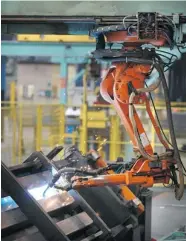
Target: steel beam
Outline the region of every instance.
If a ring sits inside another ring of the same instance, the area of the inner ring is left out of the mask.
[[[52,60],[56,60],[52,62],[55,62],[60,63],[60,79],[61,83],[60,98],[60,103],[62,104],[66,104],[67,102],[67,70],[68,64],[74,64],[81,63],[85,61],[85,57],[90,54],[94,49],[95,51],[95,43],[60,43],[36,42],[26,42],[6,41],[2,41],[1,46],[2,55],[9,56],[46,56],[51,57]]]
[[[33,3],[32,1],[2,1],[1,11],[2,17],[2,21],[6,17],[19,20],[22,18],[27,19],[27,22],[33,18],[35,19],[39,18],[46,17],[54,19],[58,19],[59,23],[61,18],[61,22],[67,22],[72,23],[73,19],[78,20],[77,17],[79,17],[79,22],[89,22],[91,23],[94,19],[94,17],[99,18],[97,17],[111,16],[111,17],[128,15],[131,14],[136,14],[139,10],[144,12],[148,11],[159,12],[163,14],[183,13],[186,8],[186,1],[109,1],[63,1],[45,1],[43,5],[43,1],[38,1]]]
[[[74,43],[69,44],[59,43],[34,42],[24,42],[6,41],[2,41],[1,46],[1,54],[5,56],[39,56],[58,57],[67,59],[83,57],[81,58],[83,58],[92,51],[95,50],[95,44],[88,43],[78,43],[74,44]]]
[[[33,1],[2,1],[1,13],[2,15],[2,25],[1,31],[3,33],[42,34],[79,34],[81,35],[88,34],[90,29],[92,29],[95,25],[103,22],[108,25],[112,22],[119,23],[127,15],[133,15],[140,11],[147,12],[158,12],[170,16],[174,13],[185,13],[186,5],[186,1],[109,1],[111,2],[103,1],[45,1],[43,8],[43,1],[31,2]]]

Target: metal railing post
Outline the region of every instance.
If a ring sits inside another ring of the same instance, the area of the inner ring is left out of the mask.
[[[18,151],[19,163],[23,162],[22,161],[23,147],[23,106],[22,103],[19,107],[19,122],[18,137],[19,138]]]
[[[16,142],[17,144],[16,135],[16,129],[17,131],[16,124],[16,106],[15,102],[16,94],[16,86],[14,81],[13,80],[10,84],[10,107],[11,113],[12,129],[12,161],[13,163],[11,164],[15,165],[16,163]]]
[[[15,102],[13,105],[11,102],[11,113],[12,129],[12,159],[13,163],[11,164],[15,165],[16,163],[16,142],[17,144],[16,135],[17,128],[16,121],[16,109]]]
[[[65,109],[64,105],[61,105],[60,108],[60,117],[59,126],[60,124],[59,129],[60,135],[59,142],[61,143],[58,143],[64,145],[65,139]]]
[[[10,84],[10,101],[11,105],[14,104],[15,104],[16,96],[16,84],[13,80]]]
[[[40,151],[41,150],[42,140],[42,107],[40,104],[38,107],[37,105],[36,116],[36,151]]]
[[[87,153],[87,134],[88,136],[87,124],[88,120],[87,115],[88,110],[87,101],[87,74],[88,70],[86,65],[84,76],[83,74],[83,102],[81,110],[81,116],[82,126],[80,128],[80,149],[83,153],[83,154]]]
[[[81,111],[82,109],[82,115],[81,113],[82,119],[81,118],[82,124],[80,128],[80,149],[84,154],[87,153],[87,133],[88,135],[87,124],[88,121],[87,116],[87,105],[85,102],[82,106]]]
[[[109,157],[110,161],[115,161],[120,154],[120,148],[121,150],[120,144],[117,143],[120,142],[120,135],[119,120],[117,116],[111,116],[110,125],[110,148]]]

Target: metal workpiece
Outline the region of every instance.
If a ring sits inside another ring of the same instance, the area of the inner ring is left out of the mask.
[[[18,165],[12,166],[9,168],[12,173],[16,176],[26,176],[40,172],[49,170],[53,167],[55,168],[54,162],[51,160],[64,148],[61,146],[57,147],[56,147],[53,149],[45,156],[42,152],[38,151],[34,152],[29,156],[25,159],[23,163]]]
[[[63,150],[63,146],[57,146],[49,152],[46,157],[50,160],[51,160],[55,157]]]
[[[82,231],[85,229],[86,229],[92,225],[93,223],[92,219],[84,212],[82,212],[78,214],[61,221],[57,222],[56,225],[66,234],[64,235],[70,236],[74,235],[77,232]],[[26,227],[25,234],[22,238],[24,239],[24,240],[28,238],[31,232],[34,228],[27,224],[29,223],[24,222],[24,225],[22,222],[22,228]],[[34,231],[35,231],[32,237],[33,238],[36,233],[38,235],[36,236],[41,236],[41,235],[36,228]],[[17,227],[17,231],[19,232],[19,230],[21,226],[20,225],[18,229]],[[3,230],[3,237],[6,231]],[[7,240],[5,236],[3,240]],[[12,228],[12,230],[12,231],[16,231]],[[13,216],[14,218],[18,216]],[[4,215],[3,218],[5,217]],[[22,220],[25,221],[27,220]],[[28,230],[28,234],[27,232]],[[16,237],[16,234],[15,235]],[[18,237],[18,234],[17,235]]]
[[[64,233],[54,222],[51,218],[43,209],[38,203],[23,187],[17,180],[15,176],[10,172],[4,163],[2,163],[1,166],[2,184],[2,188],[10,194],[11,196],[19,206],[20,208],[23,212],[28,218],[40,231],[45,238],[50,241],[58,241],[56,240],[63,241],[68,241],[69,239]]]
[[[32,226],[31,222],[20,209],[18,206],[14,207],[12,205],[12,209],[10,209],[6,210],[6,207],[2,207],[1,220],[1,233],[2,237],[4,237],[20,230]],[[66,208],[71,208],[74,201],[72,197],[71,196],[70,198],[68,194],[63,193],[63,195],[61,195],[57,194],[47,198],[44,198],[40,200],[38,200],[39,205],[52,217],[58,215],[59,211],[61,216]]]
[[[81,208],[89,215],[94,222],[97,227],[100,228],[103,233],[102,234],[103,237],[109,235],[111,235],[111,230],[107,225],[99,216],[90,205],[86,202],[85,198],[82,197],[77,191],[71,190],[69,192],[78,203]]]
[[[12,208],[6,209],[4,211],[2,217],[3,218],[1,227],[3,236],[3,240],[5,240],[11,235],[16,236],[18,241],[21,234],[18,229],[24,230],[25,229],[31,230],[31,225],[34,224],[39,230],[42,233],[47,226],[51,224],[55,226],[52,229],[53,235],[60,235],[60,230],[63,230],[62,234],[65,238],[73,236],[76,232],[79,233],[85,229],[94,227],[94,231],[89,231],[88,234],[83,236],[85,241],[93,240],[98,238],[101,240],[106,240],[108,236],[112,237],[111,230],[103,220],[97,214],[81,195],[73,190],[68,192],[53,193],[52,196],[48,196],[42,197],[42,187],[46,186],[50,181],[52,177],[51,169],[43,171],[41,168],[39,173],[32,173],[21,176],[21,171],[25,172],[24,165],[27,164],[33,163],[33,159],[35,159],[35,155],[31,155],[32,158],[28,159],[26,163],[23,163],[23,167],[20,165],[13,169],[16,170],[20,170],[17,179],[3,163],[3,168],[2,179],[4,184],[3,189],[12,197],[16,203]],[[72,153],[75,153],[76,157],[85,164],[87,160],[75,147],[71,148]],[[25,240],[34,238],[38,239],[42,237],[38,232],[31,235],[26,231],[22,238]],[[51,233],[46,232],[43,236],[50,241]],[[60,217],[58,222],[56,223],[50,218],[54,216]],[[33,213],[37,213],[36,217],[37,221],[34,221]],[[49,219],[47,225],[42,225],[46,219]],[[65,218],[66,213],[69,213],[71,217]],[[76,209],[81,209],[80,213],[75,212]],[[55,234],[56,226],[60,228]],[[25,210],[26,206],[30,206],[29,210]],[[30,194],[30,192],[34,196],[34,200]],[[68,157],[72,157],[70,153]],[[11,187],[15,187],[13,191]],[[71,195],[73,191],[75,194]],[[49,192],[54,189],[50,189]]]
[[[17,206],[13,206],[3,210],[2,219],[2,227],[3,241],[14,240],[20,241],[20,236],[24,240],[38,240],[42,239],[51,240],[51,237],[57,240],[60,234],[65,240],[70,240],[74,241],[78,236],[79,240],[90,241],[96,239],[102,241],[115,240],[119,241],[124,238],[137,241],[140,236],[141,239],[141,227],[146,238],[146,226],[150,225],[149,218],[146,225],[146,212],[141,215],[139,220],[135,205],[129,205],[128,201],[121,197],[120,188],[116,186],[112,188],[108,187],[84,188],[77,191],[70,189],[68,192],[64,191],[60,191],[49,188],[44,197],[43,192],[52,179],[52,172],[50,168],[47,170],[36,173],[31,173],[27,175],[15,177],[3,163],[2,174],[3,188],[14,200]],[[73,145],[69,150],[68,154],[65,159],[52,163],[58,171],[60,166],[66,166],[68,171],[80,170],[82,167],[86,168],[89,162],[91,157],[90,153],[86,155],[82,155],[80,151]],[[89,165],[89,173],[98,173],[101,168],[95,169]],[[140,198],[145,205],[145,198],[149,197],[150,193],[144,192],[144,197],[142,198],[142,192]],[[151,236],[151,231],[149,228],[148,235]],[[31,157],[31,161],[23,164],[27,164],[33,162]],[[18,167],[25,173],[24,168]],[[46,157],[46,161],[50,163],[50,160]],[[37,213],[34,220],[33,214]],[[39,229],[34,229],[33,224]],[[46,228],[51,232],[45,232]],[[68,177],[65,181],[72,179]],[[29,210],[25,208],[29,206]],[[46,226],[42,224],[46,222]],[[150,209],[147,210],[147,214],[150,210]],[[36,158],[33,154],[32,157]],[[145,241],[149,241],[147,238]],[[42,233],[42,238],[40,233]]]

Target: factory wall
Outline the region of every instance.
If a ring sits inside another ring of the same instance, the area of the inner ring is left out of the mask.
[[[40,102],[47,101],[47,99],[52,99],[58,103],[59,98],[60,80],[59,74],[60,72],[60,66],[57,64],[52,64],[26,63],[18,63],[17,68],[17,97],[19,101],[24,99],[26,102],[26,100],[30,101],[31,100],[35,102]]]
[[[60,91],[61,87],[60,68],[60,64],[44,63],[29,63],[25,62],[23,63],[18,63],[17,66],[16,84],[17,88],[17,100],[22,101],[40,103],[59,103]],[[69,64],[67,68],[67,88],[68,104],[73,105],[78,105],[78,106],[82,104],[83,92],[83,86],[77,86],[76,83],[75,78],[77,74],[78,69],[76,64]],[[87,99],[88,103],[92,104],[96,100],[96,96],[94,92],[95,87],[93,81],[88,81],[91,83],[88,87],[88,94]]]

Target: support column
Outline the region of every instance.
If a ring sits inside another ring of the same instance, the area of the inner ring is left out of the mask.
[[[7,57],[3,56],[1,58],[1,101],[5,101],[5,97],[6,85],[6,58]],[[5,141],[4,140],[4,110],[2,110],[1,115],[1,142]],[[3,107],[2,103],[1,106],[2,107]]]
[[[60,79],[61,83],[60,96],[60,104],[67,104],[67,68],[68,66],[65,60],[62,60],[60,63]]]
[[[3,56],[1,58],[1,101],[4,101],[6,88],[6,58],[7,57]]]

